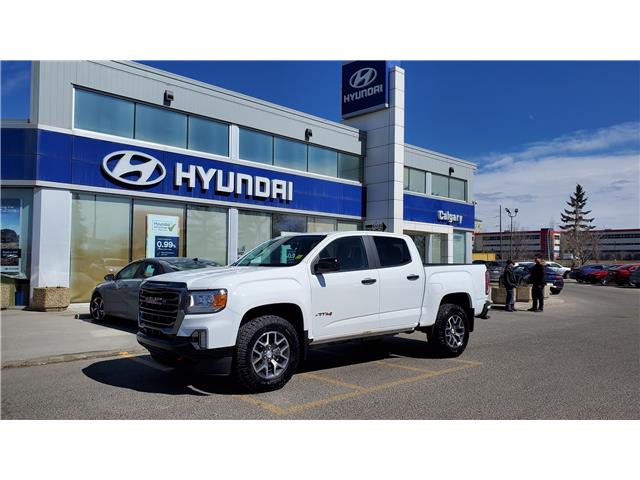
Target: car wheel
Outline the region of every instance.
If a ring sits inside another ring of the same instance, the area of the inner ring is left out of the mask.
[[[105,311],[104,305],[104,301],[100,294],[95,294],[92,298],[90,304],[90,314],[93,320],[98,322],[103,321],[106,316]]]
[[[298,366],[300,348],[298,334],[290,322],[278,316],[272,315],[266,315],[255,318],[241,327],[238,336],[235,360],[234,376],[239,384],[248,390],[254,392],[261,392],[274,390],[282,388],[290,379]]]
[[[469,331],[467,314],[463,308],[454,304],[442,304],[439,309],[436,321],[432,328],[427,331],[427,339],[439,356],[446,357],[456,357],[462,354],[467,345],[469,337]]]

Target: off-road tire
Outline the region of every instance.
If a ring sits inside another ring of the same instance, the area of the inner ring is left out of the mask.
[[[442,304],[439,309],[436,320],[432,328],[427,331],[427,339],[435,354],[440,357],[446,357],[450,358],[460,356],[464,351],[468,343],[469,337],[469,322],[467,314],[463,308],[458,305],[452,304]],[[464,331],[461,341],[461,345],[453,346],[447,341],[447,330],[449,327],[449,320],[456,317],[460,318],[464,326]]]
[[[300,342],[298,334],[292,324],[280,316],[272,315],[264,315],[249,321],[240,328],[237,339],[233,373],[235,381],[242,387],[251,392],[262,392],[280,389],[288,382],[297,368],[300,357]],[[266,379],[257,374],[252,364],[252,354],[253,348],[258,339],[266,332],[278,332],[285,337],[289,345],[289,359],[286,367],[283,372],[273,379]]]

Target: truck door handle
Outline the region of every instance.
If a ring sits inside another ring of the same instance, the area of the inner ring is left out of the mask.
[[[412,275],[408,275],[407,278],[408,280],[412,281],[416,280],[420,278],[419,275],[413,274]]]
[[[362,280],[361,283],[365,285],[370,285],[376,283],[376,279],[370,278],[366,278]]]

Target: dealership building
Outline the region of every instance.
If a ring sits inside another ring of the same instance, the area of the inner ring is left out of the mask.
[[[70,286],[72,302],[88,302],[94,285],[132,260],[148,257],[183,256],[206,258],[227,265],[263,241],[288,232],[312,232],[373,229],[407,233],[413,237],[426,263],[470,263],[474,222],[474,163],[404,143],[405,115],[405,73],[401,67],[383,62],[352,62],[342,65],[342,89],[336,88],[336,100],[342,103],[342,122],[331,121],[140,64],[121,61],[66,61],[32,63],[29,120],[2,120],[1,145],[2,229],[2,280],[12,285],[16,304],[27,304],[35,286]]]

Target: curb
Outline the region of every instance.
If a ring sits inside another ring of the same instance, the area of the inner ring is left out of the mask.
[[[148,351],[140,346],[126,351],[119,349],[115,350],[99,351],[86,352],[82,353],[66,354],[53,356],[6,362],[2,363],[1,369],[20,368],[70,362],[74,361],[100,358],[113,357],[124,355],[134,355],[143,354]]]

